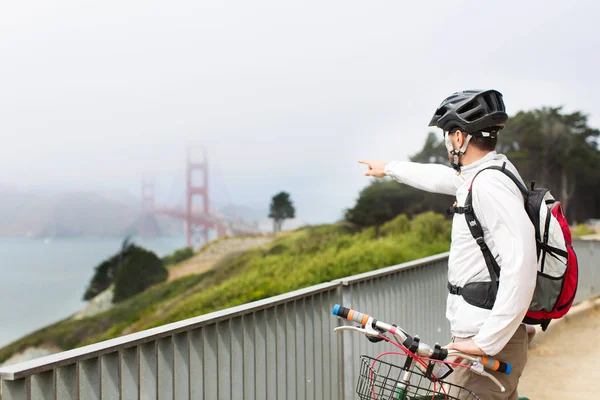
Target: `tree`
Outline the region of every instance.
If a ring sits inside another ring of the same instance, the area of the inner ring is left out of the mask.
[[[115,277],[114,302],[118,302],[123,300],[143,291],[151,285],[165,281],[168,277],[168,272],[165,267],[163,261],[152,252],[144,249],[140,247],[134,246],[128,256],[119,268]]]
[[[410,160],[414,162],[427,163],[448,164],[448,153],[443,138],[440,138],[440,135],[430,131],[424,145],[420,152],[410,157]]]
[[[391,220],[402,212],[406,205],[404,197],[396,182],[388,180],[374,180],[372,183],[361,191],[354,207],[346,211],[345,216],[346,221],[350,222],[362,227],[375,226],[377,236],[381,227],[386,222]]]
[[[294,218],[295,216],[295,209],[290,199],[290,195],[286,192],[281,192],[273,196],[270,206],[269,218],[272,218],[274,222],[274,232],[277,232],[281,230],[281,227],[285,219]]]
[[[84,302],[90,300],[110,287],[113,283],[118,270],[121,264],[128,256],[131,252],[134,246],[130,241],[129,236],[122,241],[121,249],[118,252],[95,267],[95,272],[84,294],[83,298]]]
[[[152,252],[135,245],[127,237],[123,242],[120,250],[114,255],[104,261],[96,267],[94,276],[91,281],[84,295],[84,300],[90,300],[114,284],[115,288],[113,300],[115,302],[122,300],[142,291],[151,285],[166,280],[169,275],[164,265],[163,261]],[[182,251],[187,255],[188,251]]]

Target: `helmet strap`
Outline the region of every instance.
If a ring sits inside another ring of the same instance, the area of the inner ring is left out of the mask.
[[[468,134],[466,134],[466,139],[460,149],[454,149],[449,153],[451,154],[453,159],[452,160],[451,164],[454,169],[458,172],[462,171],[461,170],[462,165],[460,161],[460,156],[464,154],[466,151],[468,145],[472,137],[472,135]]]

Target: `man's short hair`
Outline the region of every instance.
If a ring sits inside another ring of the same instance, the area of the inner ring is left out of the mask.
[[[488,151],[494,151],[496,147],[497,143],[497,137],[498,136],[494,137],[473,136],[470,141],[468,145],[473,145],[481,150]]]
[[[496,147],[497,143],[497,134],[493,137],[487,136],[483,136],[479,133],[481,132],[477,132],[473,134],[470,140],[469,145],[473,145],[481,150],[488,151],[494,151]],[[459,130],[464,133],[466,132],[459,127],[455,127],[449,130],[449,134],[452,134]]]

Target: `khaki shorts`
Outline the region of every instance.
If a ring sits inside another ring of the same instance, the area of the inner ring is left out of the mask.
[[[517,386],[527,361],[528,336],[526,330],[525,325],[521,324],[513,336],[503,349],[493,358],[512,364],[512,372],[508,375],[496,372],[491,372],[501,383],[505,387],[506,391],[502,393],[495,383],[488,378],[476,374],[465,368],[458,367],[454,367],[454,372],[445,380],[447,382],[464,387],[472,391],[482,400],[518,400]],[[453,337],[451,342],[458,342],[468,340],[464,338]],[[464,359],[461,363],[467,363]]]

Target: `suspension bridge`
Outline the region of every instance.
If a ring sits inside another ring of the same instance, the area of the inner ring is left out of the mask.
[[[166,216],[184,221],[188,247],[197,247],[209,241],[212,233],[218,237],[248,234],[259,232],[256,225],[248,224],[239,218],[231,220],[211,209],[209,185],[209,168],[207,154],[204,150],[202,160],[193,159],[192,153],[189,148],[187,152],[185,179],[185,206],[181,208],[156,203],[156,187],[154,179],[147,177],[143,177],[141,188],[142,207],[139,231],[142,236],[149,236],[157,234],[158,230],[155,216]]]

